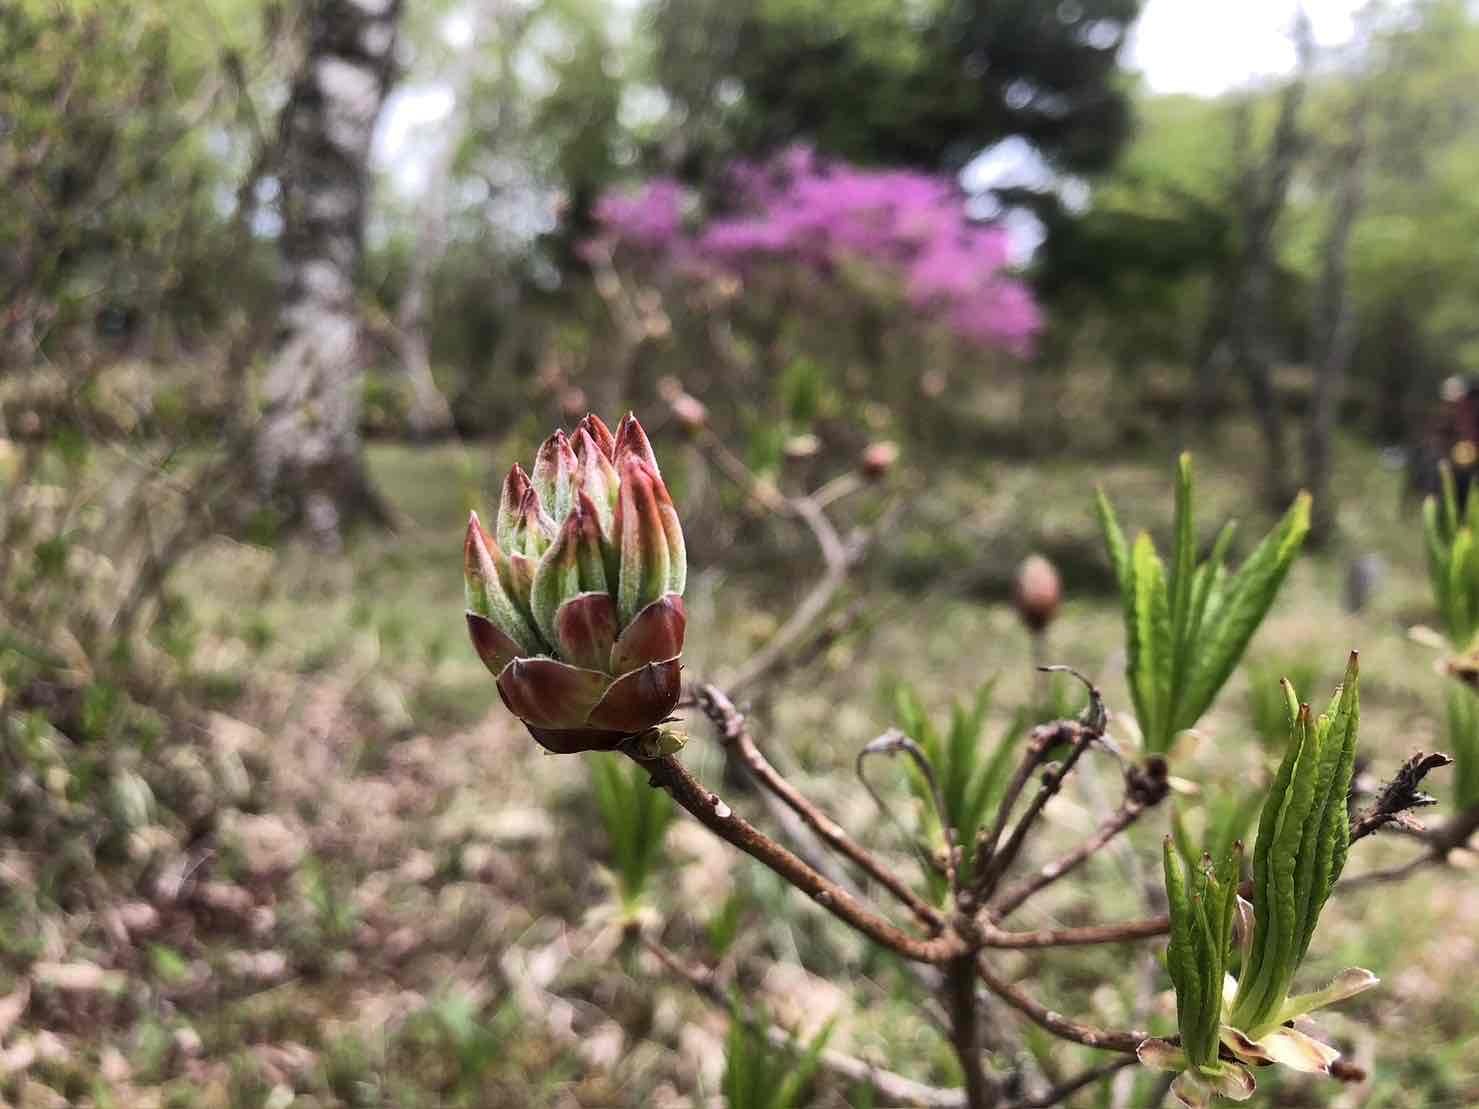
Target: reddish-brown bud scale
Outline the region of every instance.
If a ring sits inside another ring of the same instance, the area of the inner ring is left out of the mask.
[[[863,476],[871,480],[878,480],[887,475],[895,466],[899,457],[899,446],[888,439],[868,444],[859,455],[859,468]]]
[[[609,428],[599,417],[592,413],[585,416],[577,426],[577,432],[584,431],[609,460],[614,459],[615,453],[615,439]]]
[[[630,411],[619,423],[615,438],[614,463],[620,472],[627,458],[635,458],[646,464],[655,475],[660,473],[656,458],[649,440],[644,430]]]

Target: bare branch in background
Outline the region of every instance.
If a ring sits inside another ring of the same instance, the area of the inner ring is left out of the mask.
[[[825,1049],[821,1055],[821,1065],[828,1072],[847,1081],[864,1084],[890,1103],[934,1109],[963,1109],[968,1105],[963,1091],[931,1087],[834,1049]],[[732,1013],[732,1000],[726,993],[717,976],[708,968],[688,964],[658,942],[644,936],[643,944],[669,971],[683,979],[708,1001]],[[777,1047],[792,1047],[796,1041],[796,1035],[767,1022],[764,1030],[770,1042]]]

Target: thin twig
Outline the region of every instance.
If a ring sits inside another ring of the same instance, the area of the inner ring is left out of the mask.
[[[1164,935],[1169,932],[1169,916],[1161,915],[1135,921],[1112,924],[1027,931],[1007,931],[985,924],[981,930],[981,942],[984,947],[1006,949],[1028,949],[1073,946],[1082,946],[1126,942]]]
[[[1075,1077],[1058,1084],[1039,1096],[1027,1098],[1013,1103],[1013,1109],[1046,1109],[1068,1099],[1079,1091],[1116,1073],[1124,1068],[1137,1065],[1139,1061],[1135,1055],[1127,1055],[1087,1070]]]
[[[944,930],[944,918],[935,908],[927,903],[875,855],[849,836],[840,825],[803,795],[773,767],[758,748],[741,715],[726,694],[716,686],[709,684],[698,687],[695,695],[698,706],[714,725],[725,745],[735,751],[754,778],[798,815],[825,843],[850,860],[902,902],[936,935]]]
[[[1446,857],[1449,852],[1466,846],[1475,833],[1479,831],[1479,804],[1459,813],[1443,825],[1428,832],[1425,837],[1434,847],[1436,851]]]
[[[1123,942],[1166,934],[1169,929],[1169,917],[1163,914],[1136,921],[1117,924],[1017,932],[1003,930],[986,921],[981,928],[981,941],[984,947],[1020,949],[1088,945]],[[1355,842],[1370,835],[1393,817],[1388,816],[1383,819],[1370,819],[1364,817],[1353,823],[1350,841]],[[1252,897],[1252,884],[1245,881],[1240,885],[1240,894]]]
[[[1430,771],[1453,764],[1453,760],[1445,754],[1417,752],[1407,759],[1390,781],[1382,789],[1374,803],[1351,824],[1350,841],[1354,842],[1391,823],[1411,827],[1415,821],[1409,816],[1410,810],[1435,804],[1436,799],[1422,791],[1419,786]]]
[[[998,806],[995,820],[989,832],[978,840],[976,854],[979,866],[992,856],[1005,830],[1017,801],[1032,775],[1046,758],[1048,752],[1060,743],[1067,741],[1076,728],[1073,722],[1060,720],[1036,726],[1031,730],[1025,751],[1005,790]]]
[[[1119,834],[1135,822],[1146,809],[1157,804],[1165,797],[1168,787],[1167,770],[1164,758],[1153,756],[1142,766],[1131,764],[1125,772],[1125,796],[1118,810],[1103,822],[1092,836],[1061,857],[1046,864],[1032,875],[1004,891],[995,901],[992,907],[995,919],[1003,919],[1041,890],[1064,876],[1102,849]]]
[[[1403,863],[1342,878],[1338,888],[1343,891],[1404,880],[1428,865],[1442,861],[1441,856],[1434,852],[1426,852]]]
[[[1118,1031],[1104,1029],[1071,1020],[1041,1004],[1015,984],[997,974],[984,959],[977,959],[976,966],[978,975],[987,988],[1032,1021],[1058,1037],[1090,1047],[1133,1055],[1149,1034],[1138,1030]]]
[[[1018,821],[1004,846],[987,860],[977,884],[978,896],[983,898],[989,897],[994,888],[1021,850],[1027,835],[1050,799],[1057,794],[1064,780],[1082,755],[1101,733],[1096,729],[1073,722],[1058,722],[1070,725],[1069,732],[1073,737],[1070,749],[1061,762],[1043,772],[1040,788]]]
[[[671,755],[649,760],[631,755],[651,776],[651,785],[666,789],[677,803],[723,839],[758,860],[839,919],[876,942],[907,959],[929,963],[946,963],[970,950],[961,937],[952,930],[934,938],[920,938],[907,933],[870,908],[739,816],[715,793],[705,788]]]

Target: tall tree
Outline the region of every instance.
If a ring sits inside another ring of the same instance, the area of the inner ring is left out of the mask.
[[[1348,258],[1350,240],[1364,201],[1363,178],[1366,149],[1365,116],[1369,106],[1359,97],[1351,108],[1350,135],[1338,153],[1334,170],[1334,205],[1323,250],[1312,323],[1314,386],[1305,439],[1306,486],[1313,498],[1311,525],[1312,539],[1319,543],[1329,538],[1334,530],[1335,508],[1332,475],[1333,436],[1357,335],[1354,301],[1350,290]]]
[[[1119,79],[1119,55],[1141,0],[1079,0],[1062,4],[1031,0],[931,0],[918,4],[865,0],[843,5],[824,0],[663,0],[655,13],[657,80],[680,109],[678,134],[662,153],[699,176],[727,148],[763,151],[800,138],[855,162],[907,164],[929,168],[963,164],[984,147],[1008,135],[1024,135],[1061,169],[1090,171],[1107,167],[1130,131],[1129,86]]]
[[[1245,378],[1256,419],[1264,441],[1267,493],[1271,505],[1287,502],[1289,477],[1283,419],[1273,381],[1272,291],[1277,261],[1276,227],[1285,207],[1303,139],[1298,118],[1308,90],[1314,45],[1309,22],[1302,9],[1295,23],[1296,69],[1279,98],[1275,129],[1264,158],[1255,160],[1251,153],[1251,114],[1241,114],[1235,135],[1245,168],[1240,177],[1239,252],[1211,306],[1196,374],[1203,385],[1203,406],[1209,406],[1219,365],[1228,365]],[[1245,103],[1239,112],[1251,113]]]
[[[254,452],[258,483],[292,523],[305,525],[321,538],[337,537],[342,527],[362,517],[385,518],[365,468],[358,425],[364,362],[355,280],[361,256],[368,193],[371,140],[393,78],[401,0],[303,0],[306,39],[301,64],[281,116],[282,293],[275,353],[263,385],[264,409]]]

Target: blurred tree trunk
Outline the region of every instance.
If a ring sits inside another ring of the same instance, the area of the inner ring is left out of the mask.
[[[1336,511],[1331,479],[1333,438],[1357,333],[1355,314],[1348,283],[1347,248],[1364,200],[1363,167],[1365,152],[1365,104],[1358,101],[1352,112],[1352,136],[1341,153],[1337,173],[1335,206],[1324,248],[1321,277],[1316,294],[1312,332],[1315,380],[1305,444],[1306,485],[1312,496],[1311,540],[1321,544],[1333,535]]]
[[[397,345],[403,371],[407,377],[412,393],[407,419],[412,436],[421,440],[448,434],[453,428],[452,410],[433,376],[427,322],[430,278],[444,251],[447,226],[446,180],[444,172],[441,180],[431,186],[435,191],[427,195],[406,285],[397,308]]]
[[[476,0],[465,11],[472,24],[468,43],[457,51],[451,71],[446,78],[454,96],[454,106],[446,127],[446,140],[431,161],[408,279],[397,308],[397,344],[402,366],[413,392],[408,417],[411,433],[418,438],[432,438],[449,433],[454,425],[452,409],[432,374],[428,320],[431,280],[446,251],[450,208],[449,193],[462,135],[468,124],[467,104],[473,92],[489,31],[494,29],[508,6],[499,0]]]
[[[1281,410],[1273,380],[1272,289],[1275,267],[1275,232],[1302,143],[1297,120],[1306,93],[1314,46],[1308,21],[1301,10],[1294,32],[1298,59],[1294,73],[1280,98],[1277,122],[1268,152],[1260,166],[1251,167],[1241,182],[1241,249],[1221,295],[1215,295],[1208,327],[1204,334],[1202,363],[1197,374],[1204,387],[1215,380],[1215,371],[1222,361],[1245,376],[1256,422],[1264,442],[1266,469],[1266,494],[1272,506],[1281,507],[1290,496],[1288,463]],[[1246,139],[1247,121],[1239,121],[1240,146]]]
[[[373,133],[392,81],[401,0],[305,0],[306,49],[281,119],[282,139],[279,168],[283,222],[281,241],[284,292],[279,310],[275,354],[263,384],[264,409],[254,448],[258,485],[281,506],[289,523],[306,526],[323,539],[336,538],[343,527],[365,518],[385,523],[389,514],[370,484],[364,462],[359,427],[364,352],[355,289],[370,181],[368,164]]]

